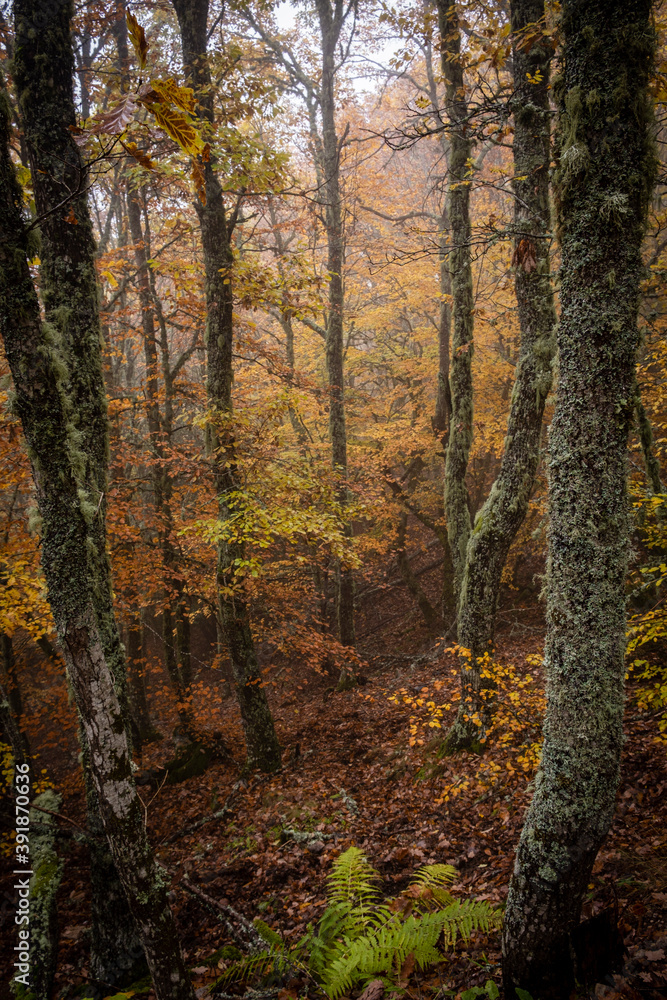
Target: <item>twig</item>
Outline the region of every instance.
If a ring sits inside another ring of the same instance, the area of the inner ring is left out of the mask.
[[[30,808],[63,820],[69,823],[79,829],[84,834],[87,839],[91,838],[90,832],[73,820],[62,814],[33,804],[31,804]]]
[[[168,845],[183,836],[200,828],[208,823],[225,817],[233,811],[225,804],[223,808],[214,813],[204,817],[193,823],[177,831],[161,842],[160,846]]]
[[[137,788],[137,795],[142,805],[144,812],[144,827],[147,828],[148,822],[148,810],[150,806],[162,789],[167,779],[169,771],[165,771],[164,777],[151,799],[145,804]]]
[[[244,950],[252,953],[265,950],[266,943],[254,926],[246,917],[227,904],[219,903],[192,883],[185,877],[180,883],[182,888],[203,903],[205,907],[212,911],[225,926],[233,940]]]

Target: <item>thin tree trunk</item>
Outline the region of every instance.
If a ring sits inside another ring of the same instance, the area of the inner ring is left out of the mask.
[[[655,452],[653,431],[651,423],[642,400],[639,385],[636,383],[634,396],[635,410],[637,425],[647,478],[653,495],[659,495],[664,492],[661,477],[660,463]]]
[[[127,628],[127,653],[128,683],[130,699],[130,707],[136,729],[141,743],[149,742],[157,737],[157,733],[151,721],[147,697],[145,676],[146,662],[144,655],[144,641],[143,622],[140,614]]]
[[[236,220],[234,215],[228,219],[213,155],[200,165],[204,173],[206,204],[197,201],[204,261],[207,316],[207,393],[211,416],[208,431],[208,445],[213,464],[220,519],[224,523],[230,519],[232,497],[240,488],[232,427],[233,335],[232,246],[231,241]],[[221,622],[229,650],[244,730],[249,765],[271,772],[281,766],[281,752],[258,665],[251,628],[247,601],[234,569],[244,557],[243,543],[229,543],[223,539],[218,546],[217,581]],[[208,0],[172,0],[179,22],[186,73],[198,99],[200,116],[206,121],[213,122],[212,84],[207,59],[207,30]]]
[[[450,751],[480,746],[485,740],[493,699],[493,688],[482,684],[479,658],[489,651],[493,640],[501,577],[509,549],[526,515],[539,462],[545,401],[551,388],[556,319],[549,263],[550,207],[549,201],[550,117],[549,100],[552,45],[548,35],[526,45],[526,29],[533,29],[544,15],[544,0],[513,0],[512,9],[514,92],[511,104],[514,115],[514,244],[515,286],[521,335],[521,343],[500,471],[485,503],[477,514],[468,544],[458,610],[458,642],[466,651],[461,670],[461,702],[456,721],[445,743]]]
[[[19,0],[15,6],[16,40],[14,70],[31,151],[31,164],[37,209],[42,215],[42,282],[45,292],[45,312],[52,322],[43,324],[27,261],[33,255],[21,214],[21,198],[9,153],[10,109],[3,93],[0,120],[0,228],[3,262],[0,272],[0,325],[16,393],[16,407],[29,447],[42,525],[42,559],[52,609],[87,742],[104,824],[116,866],[139,927],[159,998],[192,998],[165,892],[145,835],[142,812],[133,782],[127,733],[123,653],[113,613],[109,562],[106,553],[105,512],[107,435],[106,404],[102,379],[93,240],[85,197],[85,172],[69,129],[75,123],[72,92],[71,5],[52,5],[46,0]],[[59,214],[64,191],[69,191],[71,214]],[[54,345],[59,333],[62,337],[63,361]]]
[[[29,763],[31,759],[29,740],[21,725],[23,707],[20,686],[16,668],[16,660],[14,652],[12,637],[6,633],[0,632],[1,655],[0,670],[0,727],[11,745],[14,758],[16,763]]]
[[[343,325],[344,303],[343,269],[345,256],[340,168],[341,143],[336,129],[335,112],[335,95],[336,53],[345,14],[343,0],[316,0],[322,46],[322,73],[319,91],[322,126],[321,151],[327,246],[328,308],[326,327],[326,361],[329,386],[329,430],[334,471],[339,478],[338,499],[343,509],[347,502],[347,441],[344,394],[344,348]],[[352,570],[339,563],[336,567],[338,635],[341,645],[353,647],[355,643],[354,598],[354,579]],[[346,688],[354,684],[354,676],[344,664],[339,682],[339,688]],[[351,538],[351,527],[346,524],[345,535]]]
[[[177,572],[178,555],[172,541],[173,521],[171,508],[172,484],[165,457],[165,447],[170,443],[172,423],[171,383],[168,360],[164,381],[165,414],[163,419],[160,408],[157,339],[155,320],[154,298],[150,267],[150,236],[147,218],[145,232],[142,223],[145,201],[145,188],[137,188],[127,181],[127,215],[137,271],[137,287],[141,312],[144,356],[146,371],[146,416],[152,453],[151,474],[156,518],[158,523],[158,541],[161,553],[164,583],[162,633],[166,671],[175,693],[180,724],[189,738],[194,739],[196,735],[189,685],[184,684],[178,660],[174,618],[178,618],[177,602],[173,597],[183,588]],[[124,15],[125,5],[121,2],[120,7],[124,14],[115,21],[114,30],[123,91],[127,89],[129,61],[127,23]],[[163,344],[163,374],[165,369],[164,348]]]
[[[427,626],[430,632],[437,633],[442,625],[442,619],[430,602],[413,571],[410,565],[406,550],[406,535],[408,515],[405,511],[400,514],[398,530],[396,552],[398,565],[401,576],[408,590],[417,603]]]
[[[558,110],[556,193],[562,261],[561,317],[558,329],[559,380],[555,413],[550,435],[549,488],[550,519],[545,660],[548,693],[541,766],[521,836],[505,914],[503,945],[506,996],[513,996],[517,985],[543,1000],[566,1000],[575,984],[570,942],[578,923],[594,860],[612,822],[623,739],[625,592],[628,534],[627,443],[633,403],[639,289],[643,271],[641,252],[647,210],[656,170],[648,84],[655,44],[650,0],[564,0],[562,11],[563,77],[557,88]]]
[[[451,249],[449,256],[453,310],[452,354],[450,371],[451,409],[450,429],[446,456],[444,498],[447,529],[454,572],[454,589],[458,601],[465,568],[466,550],[471,528],[470,499],[466,483],[466,475],[473,434],[473,396],[472,373],[473,339],[473,289],[470,248],[471,231],[469,205],[470,199],[472,141],[469,137],[468,112],[461,54],[461,38],[456,5],[448,0],[437,0],[438,20],[441,39],[441,64],[446,86],[446,113],[450,123],[449,136],[448,213],[451,229]]]
[[[443,446],[447,447],[452,411],[452,400],[450,384],[450,348],[452,311],[450,302],[452,291],[451,274],[447,249],[449,240],[449,220],[446,210],[441,215],[439,242],[439,263],[440,297],[438,328],[438,374],[435,409],[432,423],[434,432],[439,435]]]

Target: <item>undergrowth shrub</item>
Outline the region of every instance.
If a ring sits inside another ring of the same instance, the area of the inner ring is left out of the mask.
[[[334,1000],[354,987],[380,978],[387,987],[397,987],[415,965],[422,970],[443,960],[445,950],[453,947],[458,937],[467,940],[477,928],[485,931],[500,926],[501,916],[487,902],[455,899],[446,887],[458,873],[451,865],[438,864],[421,867],[406,890],[397,897],[383,900],[377,873],[361,850],[352,846],[336,860],[328,878],[327,907],[317,927],[310,925],[306,934],[294,945],[287,944],[273,932],[267,934],[267,949],[231,965],[215,985],[219,990],[232,983],[260,977],[269,982],[278,982],[291,971],[304,973],[313,980]]]
[[[435,800],[436,804],[446,803],[473,789],[478,796],[491,794],[511,778],[532,777],[540,763],[543,719],[546,703],[542,673],[542,655],[527,654],[523,670],[513,663],[496,660],[487,653],[478,660],[483,683],[487,683],[489,697],[493,699],[493,712],[487,730],[486,744],[493,753],[477,758],[473,768],[459,773],[444,787],[440,796]],[[409,745],[416,749],[435,742],[442,729],[447,727],[446,713],[452,722],[458,709],[461,695],[458,679],[460,669],[458,665],[451,667],[456,686],[444,700],[442,692],[446,682],[436,680],[416,694],[404,688],[390,694],[388,701],[409,711]],[[426,778],[437,773],[437,768],[427,766],[419,776]],[[450,650],[459,658],[467,652],[457,645]],[[472,721],[479,722],[477,716],[471,715]]]

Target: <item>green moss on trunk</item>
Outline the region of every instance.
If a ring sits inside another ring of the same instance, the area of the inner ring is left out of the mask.
[[[507,904],[503,942],[505,984],[508,997],[517,985],[546,1000],[567,998],[574,984],[569,938],[578,921],[593,862],[612,821],[622,743],[625,625],[625,582],[629,510],[627,494],[627,442],[634,385],[642,238],[655,169],[648,82],[655,42],[649,0],[595,0],[587,3],[565,0],[562,10],[563,76],[555,86],[559,113],[555,186],[562,257],[561,318],[558,330],[559,376],[556,408],[550,436],[549,489],[550,530],[547,587],[547,703],[542,760],[520,841]],[[609,275],[614,274],[614,295],[609,295]]]
[[[539,460],[545,402],[551,387],[556,318],[550,274],[549,252],[550,232],[549,175],[550,151],[550,87],[551,37],[543,36],[528,47],[523,42],[526,30],[544,18],[544,0],[515,0],[512,6],[514,92],[511,102],[514,119],[514,242],[515,286],[521,334],[521,341],[500,472],[482,509],[478,512],[467,546],[465,569],[459,598],[458,643],[472,654],[461,666],[462,707],[446,743],[451,752],[485,740],[494,694],[481,683],[478,660],[492,645],[501,577],[509,549],[527,512]],[[469,719],[476,713],[482,722],[477,727]]]
[[[89,492],[101,453],[81,446],[86,434],[76,395],[92,421],[100,410],[99,386],[91,379],[86,390],[96,398],[84,401],[84,388],[76,389],[62,357],[59,333],[52,323],[44,322],[26,258],[32,249],[22,214],[22,196],[15,177],[9,149],[11,112],[4,91],[0,96],[0,327],[15,388],[15,410],[21,421],[28,446],[42,525],[42,560],[53,615],[90,754],[92,774],[116,868],[138,924],[159,1000],[192,1000],[193,995],[182,960],[165,889],[146,838],[142,812],[132,777],[130,754],[118,680],[105,609],[111,608],[104,575],[103,502],[94,507]],[[43,71],[51,67],[56,79],[62,65],[71,67],[70,4],[21,0],[15,5],[17,74],[24,71],[26,88],[51,85]],[[69,106],[52,120],[53,130],[66,129],[73,115],[71,84],[68,92],[63,78],[60,96]],[[30,94],[36,116],[40,113],[39,93]],[[44,108],[49,106],[50,94],[44,92]]]

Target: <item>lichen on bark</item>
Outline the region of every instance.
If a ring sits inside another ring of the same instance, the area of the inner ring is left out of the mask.
[[[507,996],[518,986],[545,1000],[566,998],[575,984],[569,940],[578,922],[594,859],[612,821],[622,743],[625,628],[625,581],[629,519],[627,488],[627,441],[633,403],[639,286],[643,271],[641,253],[647,208],[655,175],[655,157],[648,83],[655,44],[650,0],[593,0],[587,4],[566,0],[562,6],[562,75],[554,87],[558,103],[556,194],[561,252],[561,317],[558,329],[559,375],[555,413],[550,434],[546,666],[547,704],[541,765],[522,832],[509,893],[503,935],[504,975]],[[613,272],[614,295],[608,294]]]
[[[114,861],[140,932],[159,1000],[192,1000],[193,994],[180,953],[176,932],[163,884],[159,880],[143,823],[143,813],[134,786],[125,720],[109,630],[111,605],[105,568],[106,554],[102,497],[93,505],[89,490],[95,471],[105,469],[106,426],[103,439],[82,447],[86,434],[78,404],[93,421],[100,412],[100,388],[93,378],[77,387],[61,351],[56,325],[42,321],[40,306],[28,265],[31,243],[22,211],[22,199],[10,153],[11,109],[4,92],[0,92],[0,328],[15,388],[15,408],[27,441],[42,526],[42,562],[54,619],[90,754],[92,775]],[[44,67],[71,66],[71,3],[53,4],[46,0],[17,0],[16,60],[26,68],[26,86],[45,85]],[[51,121],[53,131],[67,130],[73,115],[71,80],[62,79],[58,94],[64,105]],[[41,112],[38,95],[31,93],[36,116]],[[50,94],[44,94],[44,108],[49,106]]]
[[[454,573],[454,591],[458,602],[464,572],[467,546],[471,528],[470,499],[466,482],[466,476],[473,432],[473,402],[472,361],[474,348],[473,287],[471,261],[470,191],[472,182],[472,140],[469,125],[461,49],[461,35],[456,5],[447,0],[437,0],[438,20],[441,42],[441,64],[446,90],[445,112],[448,120],[449,147],[447,211],[451,230],[451,246],[448,257],[453,305],[452,354],[449,375],[451,395],[451,415],[445,467],[444,502],[448,536]]]
[[[515,285],[521,340],[500,471],[484,504],[477,514],[467,544],[465,564],[460,590],[458,617],[458,642],[468,653],[461,666],[461,708],[445,743],[449,752],[484,744],[494,702],[493,687],[482,683],[479,661],[492,645],[501,577],[509,549],[526,515],[539,462],[545,402],[551,389],[556,317],[550,273],[550,216],[549,183],[551,116],[549,103],[552,42],[547,33],[532,37],[545,15],[544,0],[514,0],[511,6],[514,85],[510,105],[514,118],[514,253]],[[525,40],[530,31],[530,45]]]

